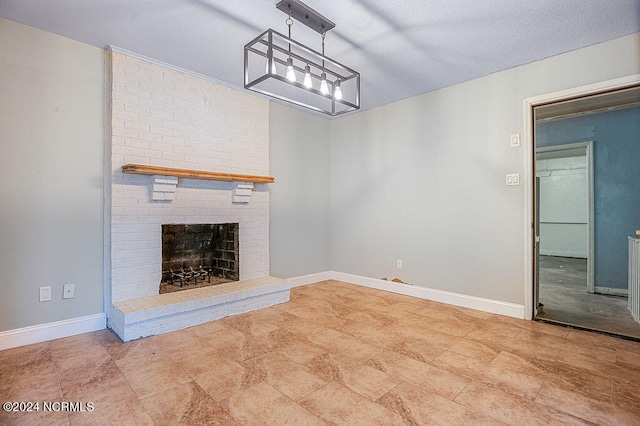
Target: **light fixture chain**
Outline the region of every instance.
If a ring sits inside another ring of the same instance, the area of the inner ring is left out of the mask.
[[[326,32],[323,31],[321,34],[322,44],[322,70],[324,73],[325,66],[325,62],[324,58],[325,54],[325,40]]]
[[[291,28],[293,24],[293,21],[291,17],[291,6],[289,6],[289,16],[287,20],[285,22],[288,26],[288,36],[290,40],[291,38]],[[289,52],[291,52],[291,45],[289,42],[288,47]]]

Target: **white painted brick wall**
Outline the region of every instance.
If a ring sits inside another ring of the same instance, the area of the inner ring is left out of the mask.
[[[269,276],[269,193],[265,185],[257,185],[248,204],[232,204],[234,183],[179,178],[174,201],[152,201],[153,176],[123,174],[120,166],[130,163],[241,174],[269,175],[269,108],[266,100],[121,54],[112,52],[113,83],[112,88],[112,190],[111,213],[112,302],[156,295],[161,277],[161,225],[175,223],[239,223],[240,280]]]

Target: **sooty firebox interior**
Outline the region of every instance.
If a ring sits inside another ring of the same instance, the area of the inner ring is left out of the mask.
[[[239,250],[238,239],[239,223],[227,223],[225,224],[170,224],[162,225],[162,280],[159,294],[217,284],[239,280]]]

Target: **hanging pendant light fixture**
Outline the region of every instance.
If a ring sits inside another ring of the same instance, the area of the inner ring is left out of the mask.
[[[289,81],[293,82],[296,82],[296,77],[293,65],[293,61],[292,58],[288,58],[287,61],[287,66],[286,77]]]
[[[275,61],[273,61],[271,65],[271,71],[269,71],[273,74],[277,74],[277,69],[275,63]],[[267,73],[269,72],[268,68],[268,64],[267,67]]]
[[[305,87],[310,88],[312,87],[312,80],[310,70],[310,66],[306,64],[305,71],[304,79],[303,83]]]
[[[320,90],[323,95],[327,95],[329,92],[328,84],[326,78],[326,73],[323,72],[321,76],[320,89]]]
[[[269,96],[333,116],[360,109],[360,75],[361,74],[324,55],[325,34],[336,25],[299,0],[282,0],[275,6],[287,14],[288,37],[273,30],[269,29],[244,46],[244,87]],[[291,29],[294,18],[322,35],[322,49],[320,53],[291,38]],[[297,73],[302,76],[302,82],[298,82]]]
[[[336,80],[335,84],[334,85],[334,98],[337,100],[342,100],[343,97],[340,82],[340,80]]]
[[[287,60],[286,77],[290,82],[296,82],[296,77],[293,65],[293,60],[289,54],[289,56]],[[289,17],[286,22],[288,26],[288,35],[291,39],[291,29],[293,22],[291,18],[290,8],[289,11]],[[291,43],[288,48],[290,54],[291,52]]]

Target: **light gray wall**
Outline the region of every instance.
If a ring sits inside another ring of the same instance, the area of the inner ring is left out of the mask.
[[[640,73],[640,33],[554,57],[333,121],[331,128],[331,265],[333,270],[373,277],[398,277],[412,284],[520,304],[524,303],[524,186],[505,186],[505,173],[524,173],[524,150],[509,147],[509,134],[523,133],[523,102],[525,98],[633,74]],[[403,259],[404,270],[396,270],[396,259]]]
[[[638,166],[640,159],[640,107],[627,108],[539,123],[536,125],[537,143],[539,147],[560,145],[593,140],[594,157],[594,262],[595,286],[619,289],[628,289],[628,236],[635,236],[635,229],[640,229],[640,170]]]
[[[275,183],[269,185],[270,197],[270,275],[283,278],[287,278],[330,270],[329,181],[329,146],[330,122],[326,119],[271,102],[270,107],[270,175],[275,177]]]
[[[102,312],[103,284],[103,198],[103,141],[104,65],[103,50],[9,21],[0,18],[0,240],[0,331],[63,320]],[[39,304],[39,286],[52,286],[53,301]],[[64,283],[76,283],[75,299],[61,300]]]

